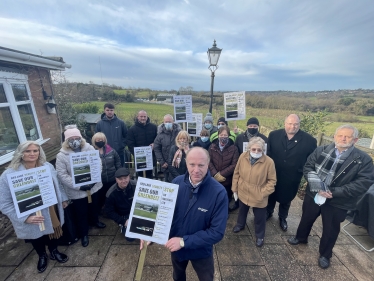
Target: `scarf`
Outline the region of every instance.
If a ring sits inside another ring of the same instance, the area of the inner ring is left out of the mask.
[[[185,154],[189,149],[189,146],[188,145],[184,148],[186,149],[178,148],[178,149],[174,155],[172,162],[172,166],[176,168],[179,168],[181,160],[182,160],[183,152],[184,150]]]
[[[63,233],[60,222],[57,215],[56,210],[56,206],[58,205],[54,205],[49,207],[49,213],[51,218],[52,224],[54,231],[54,233],[50,234],[49,235],[49,239],[57,239],[61,237]]]
[[[255,133],[257,134],[251,135],[248,131],[247,129],[245,132],[246,138],[247,136],[248,141],[253,137],[257,136],[259,132]]]
[[[354,146],[353,145],[337,157],[335,151],[335,146],[332,146],[332,148],[327,147],[321,154],[317,160],[315,164],[315,171],[309,172],[307,176],[310,189],[310,191],[315,192],[319,192],[320,190],[325,191],[330,191],[329,187],[334,177],[336,172],[341,166],[353,150]]]
[[[248,157],[250,158],[250,162],[252,166],[256,163],[259,158],[253,158],[252,156]]]

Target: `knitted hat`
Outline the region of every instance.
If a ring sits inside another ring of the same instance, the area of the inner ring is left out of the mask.
[[[213,123],[213,118],[211,113],[207,113],[204,119],[204,122],[209,121],[212,123]]]
[[[225,123],[227,127],[228,124],[224,117],[220,117],[217,122],[217,125],[221,122]]]
[[[73,129],[68,129],[64,132],[65,138],[66,140],[72,137],[82,137],[81,133],[80,133],[79,129],[75,128],[71,128]]]
[[[255,117],[250,117],[252,118],[248,119],[247,124],[247,126],[252,124],[253,125],[254,124],[259,126],[259,122],[257,118]]]

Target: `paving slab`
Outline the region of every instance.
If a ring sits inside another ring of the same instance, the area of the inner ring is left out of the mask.
[[[299,265],[310,266],[318,266],[319,250],[319,245],[320,241],[319,237],[315,236],[310,236],[308,239],[308,244],[290,245],[286,240],[292,236],[288,236],[290,237],[283,237],[284,241],[288,248],[291,253]],[[341,266],[343,264],[336,258],[335,254],[331,259],[331,263]]]
[[[162,265],[164,266],[145,265],[143,269],[143,272],[141,280],[144,281],[161,281],[159,280],[166,281],[173,281],[172,274],[172,265],[168,266]]]
[[[46,270],[42,273],[38,273],[37,269],[37,265],[39,258],[39,257],[35,251],[32,252],[32,253],[28,255],[26,259],[21,263],[19,267],[16,268],[12,274],[8,277],[7,281],[17,281],[24,280],[27,275],[27,279],[33,281],[44,280],[52,269],[56,261],[52,261],[48,259],[48,265]]]
[[[80,266],[87,267],[92,266],[94,267],[101,266],[106,256],[112,241],[112,236],[89,236],[89,245],[86,247],[82,247],[81,242],[79,241],[73,245],[69,246],[65,253],[69,256],[69,260],[63,264],[56,264],[56,266],[61,266],[65,267],[74,266]]]
[[[238,281],[249,280],[253,281],[262,280],[271,280],[268,274],[265,266],[223,266],[222,265],[221,270],[222,281]]]
[[[20,264],[29,254],[33,249],[31,243],[27,243],[22,239],[18,239],[14,234],[9,236],[5,239],[0,241],[0,266],[16,266]]]
[[[332,265],[327,269],[325,270],[320,268],[319,266],[301,266],[301,267],[304,272],[307,277],[308,275],[308,280],[313,281],[324,281],[322,280],[331,281],[349,281],[356,280],[356,279],[349,271],[345,266],[340,266]]]
[[[98,273],[100,269],[100,267],[54,267],[50,272],[45,280],[45,281],[66,280],[78,280],[91,281],[95,280]]]
[[[301,268],[288,250],[286,245],[281,245],[275,244],[267,245],[265,244],[260,250],[261,256],[265,263],[266,268],[271,279],[272,280],[309,280],[304,274]]]
[[[112,281],[123,280],[134,280],[140,253],[138,246],[132,245],[112,245],[109,250],[105,260],[99,272],[98,276],[97,281],[107,281],[114,280]]]
[[[238,233],[233,233],[233,229],[236,224],[237,220],[237,216],[238,216],[237,212],[235,211],[237,213],[230,213],[230,215],[227,221],[225,233],[225,235],[233,235],[237,236],[240,235],[244,235],[246,236],[251,235],[246,225],[242,231],[241,231]]]
[[[127,241],[126,239],[120,231],[118,231],[115,236],[112,242],[112,244],[125,245],[140,245],[140,240],[136,239],[135,241],[131,242]]]
[[[171,256],[170,251],[164,246],[155,243],[147,247],[147,252],[145,260],[145,265],[153,266],[155,265],[170,266],[172,265],[171,260]]]
[[[116,234],[119,230],[119,226],[112,220],[107,218],[101,217],[99,218],[100,222],[102,222],[106,224],[106,227],[102,229],[95,227],[90,227],[89,232],[89,236],[99,235],[100,236],[111,236],[109,235],[115,236]]]
[[[0,280],[2,281],[6,280],[6,278],[17,268],[14,266],[11,266],[7,267],[0,267]]]
[[[226,236],[216,245],[216,249],[219,262],[220,265],[265,265],[260,255],[256,246],[255,247],[255,242],[251,236],[241,236]]]
[[[270,221],[267,221],[266,224],[265,236],[264,243],[283,243],[283,241],[276,228]],[[247,217],[247,225],[251,234],[253,238],[256,237],[255,233],[254,218],[252,215],[251,217]]]
[[[374,280],[374,271],[373,260],[368,256],[364,254],[362,250],[359,249],[358,246],[352,245],[334,245],[333,252],[337,257],[350,272],[359,280]]]

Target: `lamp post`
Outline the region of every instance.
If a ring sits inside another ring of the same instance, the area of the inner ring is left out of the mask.
[[[211,96],[209,112],[212,113],[213,95],[213,89],[215,73],[219,66],[217,65],[222,49],[218,48],[217,49],[216,41],[215,39],[212,48],[208,48],[207,54],[209,59],[210,66],[208,67],[211,71]]]

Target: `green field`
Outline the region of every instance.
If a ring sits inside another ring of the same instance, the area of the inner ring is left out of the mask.
[[[32,197],[36,195],[39,195],[40,194],[40,190],[38,189],[36,190],[35,190],[31,192],[23,194],[17,195],[16,196],[17,201],[18,201],[28,198]]]
[[[151,212],[150,212],[143,210],[135,209],[134,211],[134,215],[142,217],[144,217],[148,218],[153,219],[155,220],[157,215],[157,213]]]
[[[167,114],[173,115],[173,111],[174,109],[172,105],[153,103],[121,103],[116,105],[116,113],[118,117],[124,120],[128,123],[131,121],[131,125],[139,110],[146,110],[152,122],[159,125],[163,122],[163,116]],[[260,125],[274,129],[279,128],[279,124],[283,124],[286,116],[292,113],[299,114],[301,117],[303,112],[293,112],[286,110],[254,108],[247,107],[246,112],[246,120],[230,121],[229,124],[230,128],[234,128],[235,122],[240,129],[245,130],[247,119],[251,117],[256,117],[259,119]],[[326,135],[332,136],[337,127],[343,124],[349,123],[366,132],[371,138],[374,132],[374,117],[370,116],[353,116],[354,122],[336,122],[337,118],[342,115],[345,116],[344,113],[331,113],[326,117],[326,121],[332,123],[326,126]],[[194,104],[193,109],[193,113],[203,113],[203,118],[204,118],[209,109],[209,105]],[[213,113],[212,113],[215,125],[219,117],[224,116],[224,110],[223,106],[213,107]],[[105,102],[94,102],[102,109]],[[351,117],[351,115],[347,115],[346,116]]]
[[[74,170],[74,175],[78,175],[90,172],[90,171],[89,167],[88,169],[81,170],[75,169]]]

